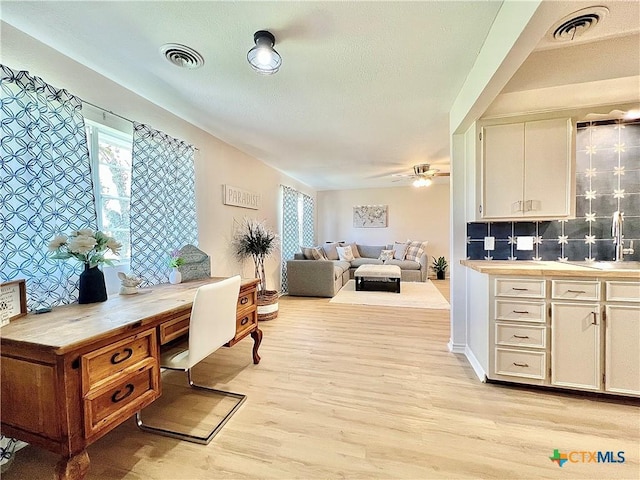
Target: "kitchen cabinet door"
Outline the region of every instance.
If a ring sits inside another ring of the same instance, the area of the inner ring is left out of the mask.
[[[605,390],[614,393],[631,394],[640,395],[640,306],[628,306],[606,305],[605,358]]]
[[[552,302],[551,335],[551,341],[552,349],[551,354],[552,384],[557,386],[593,390],[599,390],[601,385],[601,319],[599,303],[566,303]]]

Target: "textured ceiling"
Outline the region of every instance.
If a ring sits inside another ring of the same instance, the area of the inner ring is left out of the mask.
[[[492,1],[355,2],[157,2],[153,1],[3,2],[1,19],[234,146],[318,190],[395,186],[393,173],[408,172],[415,163],[428,163],[447,172],[449,161],[448,112],[474,62],[502,2]],[[267,28],[276,36],[276,48],[283,57],[283,66],[275,76],[260,76],[251,70],[245,55],[253,45],[253,32]],[[168,42],[186,44],[204,55],[205,65],[197,70],[184,70],[171,65],[159,53],[160,46]]]

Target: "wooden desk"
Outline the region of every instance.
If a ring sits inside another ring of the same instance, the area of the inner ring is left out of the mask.
[[[86,305],[75,304],[54,308],[52,312],[40,315],[30,314],[1,328],[1,428],[3,433],[62,455],[54,476],[60,479],[83,479],[88,470],[90,461],[85,448],[161,396],[159,346],[188,332],[190,312],[196,290],[200,286],[220,279],[212,278],[172,285],[160,285],[141,290],[138,294],[128,296],[112,295],[106,302]],[[256,307],[258,278],[242,281],[238,302],[236,335],[227,345],[233,345],[249,334],[254,339],[253,362],[259,363],[258,349],[263,335],[258,326]]]

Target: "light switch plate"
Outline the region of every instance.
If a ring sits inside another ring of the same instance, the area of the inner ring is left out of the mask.
[[[532,236],[518,236],[516,242],[516,249],[519,250],[533,250],[533,245],[534,237]]]
[[[491,236],[487,236],[489,237],[484,237],[484,250],[490,251],[495,249],[495,237]]]

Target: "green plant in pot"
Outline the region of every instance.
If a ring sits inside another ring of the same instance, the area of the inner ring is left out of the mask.
[[[440,280],[445,279],[445,274],[448,264],[445,257],[441,256],[436,259],[436,257],[431,257],[433,258],[433,262],[432,266],[436,273],[438,279]]]
[[[255,277],[261,280],[258,290],[258,320],[270,320],[277,317],[278,311],[278,302],[279,292],[272,290],[268,290],[266,285],[265,260],[277,249],[278,235],[262,222],[255,219],[245,218],[236,232],[232,241],[233,250],[237,259],[241,262],[250,257],[253,261],[255,268]]]

